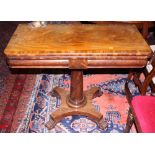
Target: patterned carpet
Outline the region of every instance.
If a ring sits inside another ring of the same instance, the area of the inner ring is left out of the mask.
[[[100,111],[108,122],[108,129],[104,131],[98,128],[96,124],[89,119],[84,116],[70,116],[65,118],[57,124],[55,128],[49,131],[45,126],[45,124],[49,119],[49,115],[59,107],[61,103],[60,99],[57,97],[52,97],[48,94],[56,85],[69,91],[70,83],[70,76],[66,74],[27,74],[23,72],[25,74],[19,73],[12,73],[7,67],[5,58],[3,52],[10,38],[16,27],[20,22],[0,22],[0,35],[4,37],[0,37],[0,132],[39,133],[44,133],[73,132],[71,133],[86,132],[90,133],[97,132],[105,133],[116,132],[123,132],[125,126],[128,109],[128,105],[127,101],[125,97],[124,86],[127,75],[120,70],[119,71],[120,74],[101,74],[102,72],[99,74],[92,73],[84,76],[84,88],[85,90],[89,89],[94,86],[100,87],[103,92],[103,96],[93,99],[92,104],[95,106],[96,110]],[[136,88],[132,86],[130,82],[132,94],[137,95],[139,94]],[[130,132],[135,132],[134,126]]]
[[[57,124],[55,128],[49,131],[45,126],[45,124],[49,119],[49,115],[59,107],[62,101],[57,97],[53,97],[47,94],[55,87],[58,86],[65,89],[69,92],[70,82],[70,76],[67,74],[23,74],[13,73],[8,69],[3,53],[0,56],[0,108],[0,132],[7,132],[30,133],[69,133],[67,132],[75,133],[84,132],[93,133],[99,132],[104,133],[117,132],[121,133],[124,129],[126,121],[128,109],[128,104],[126,99],[124,89],[124,85],[128,74],[100,74],[86,74],[84,77],[84,90],[90,89],[91,87],[96,86],[100,87],[103,93],[104,94],[100,97],[93,99],[92,103],[97,110],[101,112],[108,123],[108,129],[104,131],[98,128],[97,124],[93,122],[88,118],[84,116],[72,116],[66,117]],[[138,95],[138,91],[133,87],[131,82],[131,87],[133,95]],[[134,126],[131,132],[135,132]]]
[[[116,132],[122,133],[124,129],[126,121],[128,109],[128,104],[126,98],[125,99],[124,85],[127,75],[125,74],[90,74],[84,76],[84,90],[90,89],[91,87],[96,86],[100,87],[103,93],[103,95],[92,100],[92,104],[95,106],[96,110],[100,111],[108,122],[108,130],[102,130],[98,128],[97,124],[93,122],[88,118],[84,116],[70,116],[66,117],[57,124],[54,129],[50,130],[50,131],[45,127],[45,123],[49,120],[49,115],[54,111],[60,106],[61,102],[59,98],[55,96],[53,97],[49,95],[50,90],[56,86],[66,89],[68,92],[70,85],[70,76],[66,74],[41,74],[37,76],[36,84],[32,94],[31,99],[28,106],[24,118],[22,115],[22,120],[19,125],[18,120],[20,117],[17,111],[15,115],[19,117],[13,121],[13,127],[11,128],[11,132],[30,133],[72,133],[86,132],[87,133],[109,133]],[[137,95],[137,90],[132,88],[133,93]],[[134,126],[131,132],[135,132]],[[22,109],[22,104],[20,108],[19,106],[18,109]]]
[[[27,104],[28,104],[31,97],[31,92],[32,94],[33,87],[35,84],[36,79],[36,75],[27,74],[12,74],[10,70],[8,68],[6,64],[6,61],[3,55],[0,52],[0,131],[3,132],[10,132],[11,130],[14,126],[13,120],[17,120],[16,122],[16,126],[18,126],[22,118],[21,116],[23,116],[27,108]],[[20,104],[23,105],[18,112],[20,105]]]

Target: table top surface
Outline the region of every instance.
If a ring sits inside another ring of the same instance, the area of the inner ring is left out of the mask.
[[[6,56],[24,56],[22,55],[31,56],[41,55],[52,56],[53,54],[64,55],[90,55],[88,54],[95,55],[145,55],[145,56],[150,54],[150,48],[143,38],[139,31],[137,30],[136,26],[128,24],[103,24],[99,25],[93,24],[62,24],[58,25],[58,24],[49,25],[46,27],[37,28],[33,28],[26,24],[20,24],[17,28],[12,37],[5,50]]]

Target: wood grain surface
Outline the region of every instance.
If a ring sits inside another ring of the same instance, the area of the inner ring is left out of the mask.
[[[123,68],[129,67],[144,66],[148,57],[150,56],[151,52],[149,47],[135,26],[130,24],[102,24],[98,25],[90,24],[59,24],[48,25],[47,27],[33,28],[25,24],[20,24],[17,28],[8,45],[5,50],[5,55],[7,56],[10,67],[25,68],[23,67],[32,68],[47,68],[52,67],[57,68],[72,68],[74,65],[73,61],[81,61],[86,62],[86,66],[83,68],[96,67],[94,68],[109,67],[113,67],[122,66]],[[122,60],[122,65],[120,63]],[[70,62],[72,63],[70,66]],[[83,64],[80,65],[83,66]]]

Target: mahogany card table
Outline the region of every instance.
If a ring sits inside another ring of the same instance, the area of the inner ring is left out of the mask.
[[[87,91],[83,91],[83,70],[91,68],[141,68],[145,66],[151,54],[151,50],[135,26],[126,24],[102,24],[98,25],[92,24],[59,24],[48,25],[45,27],[34,28],[24,24],[20,24],[17,28],[9,42],[5,50],[5,55],[6,55],[8,64],[10,68],[52,68],[50,69],[66,68],[71,70],[71,80],[70,93],[58,87],[54,88],[53,92],[61,97],[61,106],[56,111],[52,113],[49,122],[45,125],[50,129],[54,127],[56,123],[65,117],[71,115],[82,115],[87,116],[98,124],[101,129],[105,129],[107,127],[107,123],[104,119],[102,114],[96,110],[92,103],[93,98],[100,95],[100,88],[94,87]]]

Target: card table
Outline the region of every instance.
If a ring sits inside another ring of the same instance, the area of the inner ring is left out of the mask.
[[[54,128],[55,124],[65,117],[71,115],[82,115],[87,116],[98,124],[101,129],[107,128],[107,123],[104,119],[102,114],[96,110],[92,103],[93,98],[101,95],[100,88],[94,87],[86,91],[83,91],[83,70],[91,68],[128,68],[141,68],[145,66],[151,54],[150,48],[138,30],[135,25],[127,24],[102,24],[98,25],[96,24],[55,24],[44,27],[33,28],[26,24],[19,24],[8,44],[4,52],[7,58],[7,62],[10,68],[32,68],[30,69],[39,68],[61,69],[66,68],[71,70],[71,81],[70,92],[66,91],[61,88],[57,87],[53,89],[53,92],[61,98],[61,105],[56,111],[52,113],[49,121],[46,125],[48,129]]]

